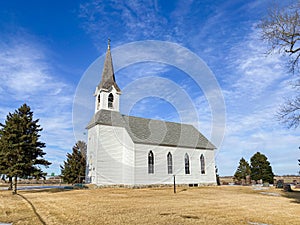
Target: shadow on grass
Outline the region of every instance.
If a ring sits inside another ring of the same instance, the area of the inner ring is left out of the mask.
[[[55,188],[46,188],[44,189],[38,189],[22,190],[18,191],[20,192],[20,191],[24,192],[29,193],[27,192],[34,193],[55,193],[69,191],[73,190],[71,189]]]
[[[47,224],[45,222],[37,212],[35,206],[24,196],[20,194],[17,195],[19,196],[25,200],[31,207],[34,213],[42,224],[45,225]]]
[[[283,196],[288,198],[292,200],[293,204],[294,203],[300,204],[300,191],[294,191],[290,192],[282,192],[284,193]]]

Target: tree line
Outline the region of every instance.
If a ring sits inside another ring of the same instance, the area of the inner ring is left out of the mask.
[[[273,184],[273,180],[274,176],[270,163],[265,155],[259,152],[256,152],[250,159],[250,164],[242,157],[239,162],[239,165],[234,175],[234,178],[239,181],[243,180],[241,179],[247,180],[245,179],[249,176],[251,179],[256,181],[261,180],[264,182],[267,182]]]

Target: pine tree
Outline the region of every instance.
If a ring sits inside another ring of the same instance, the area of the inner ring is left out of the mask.
[[[82,183],[85,177],[86,163],[86,147],[87,149],[86,143],[82,141],[78,141],[73,148],[73,150],[72,154],[68,153],[67,155],[67,159],[68,160],[64,161],[64,166],[61,166],[61,173],[62,177],[65,182],[73,184],[77,182]]]
[[[0,172],[9,176],[11,183],[14,177],[13,193],[16,194],[17,190],[17,177],[30,177],[39,178],[45,176],[47,173],[43,173],[39,165],[49,166],[51,163],[43,158],[46,153],[43,150],[46,144],[38,140],[40,137],[39,132],[43,130],[38,123],[39,120],[33,120],[33,113],[28,105],[24,104],[13,113],[8,114],[4,124],[0,124],[1,129],[0,130]]]
[[[239,164],[239,165],[234,175],[234,178],[238,180],[239,182],[242,179],[246,179],[246,176],[250,175],[251,172],[249,163],[243,158],[241,158]]]
[[[262,179],[263,182],[266,182],[273,183],[274,174],[273,173],[272,168],[266,156],[265,155],[258,152],[252,156],[250,160],[251,164],[251,168],[250,166],[251,172],[251,179],[256,180],[256,181]]]

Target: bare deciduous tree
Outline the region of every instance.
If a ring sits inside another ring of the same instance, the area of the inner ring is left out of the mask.
[[[288,128],[296,128],[299,126],[300,120],[300,95],[298,94],[295,98],[291,99],[287,99],[284,105],[281,106],[278,111],[277,114],[278,119],[288,126]]]
[[[298,68],[298,64],[300,56],[300,8],[300,2],[299,2],[285,9],[281,9],[274,6],[269,12],[268,17],[262,20],[258,26],[262,31],[262,38],[269,43],[271,47],[268,53],[277,52],[288,56],[289,67],[290,71],[295,72]]]
[[[300,1],[296,1],[295,3],[283,9],[279,7],[275,6],[269,11],[268,17],[262,20],[258,26],[262,32],[262,40],[267,41],[270,46],[268,54],[275,52],[280,54],[286,56],[289,72],[291,72],[295,75],[299,76],[300,43]],[[286,124],[288,128],[297,128],[300,124],[300,82],[298,77],[296,84],[294,84],[296,92],[294,98],[287,99],[286,103],[279,108],[277,115],[279,120],[285,124]]]

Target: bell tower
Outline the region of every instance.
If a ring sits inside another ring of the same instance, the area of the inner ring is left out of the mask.
[[[113,65],[112,60],[110,48],[110,39],[108,39],[108,46],[105,59],[104,66],[103,68],[101,81],[96,88],[94,95],[95,97],[95,113],[102,109],[115,111],[119,111],[119,100],[121,93],[121,91],[117,84],[115,80]]]

